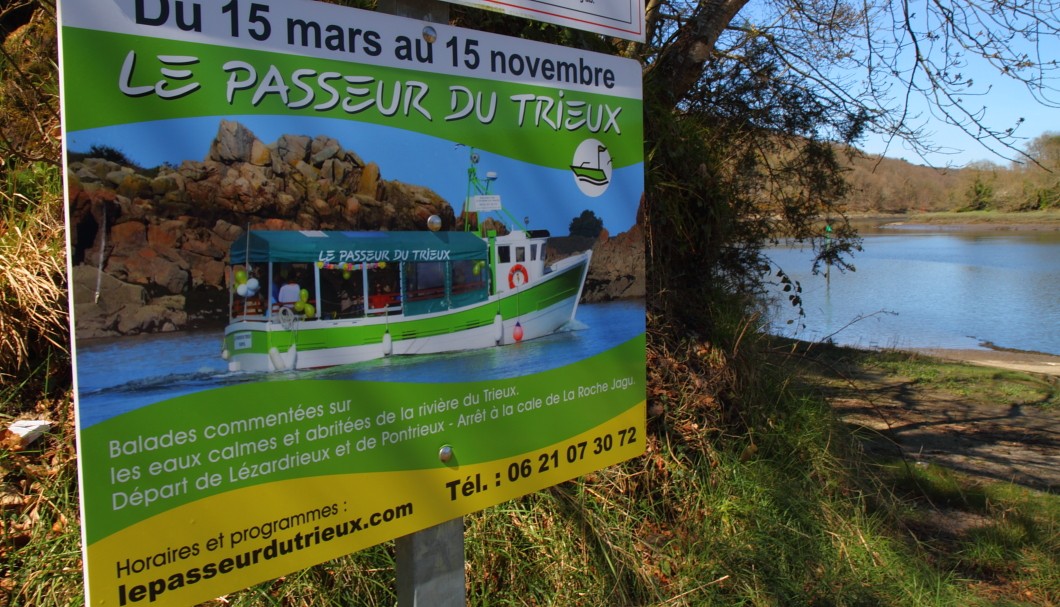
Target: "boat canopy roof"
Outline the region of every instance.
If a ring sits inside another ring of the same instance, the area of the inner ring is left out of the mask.
[[[474,234],[466,232],[388,231],[367,232],[355,231],[247,231],[231,245],[230,262],[236,264],[249,263],[280,262],[310,262],[343,263],[414,262],[485,259],[487,255],[487,244]]]

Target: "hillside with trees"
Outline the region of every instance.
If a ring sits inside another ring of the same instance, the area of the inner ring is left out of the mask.
[[[846,207],[851,213],[878,213],[882,214],[951,211],[988,210],[1019,212],[1060,208],[1060,133],[1048,132],[1031,141],[1026,147],[1026,157],[1022,162],[1003,165],[982,161],[958,169],[929,167],[895,159],[855,154],[848,163],[845,177],[851,187],[844,199]]]

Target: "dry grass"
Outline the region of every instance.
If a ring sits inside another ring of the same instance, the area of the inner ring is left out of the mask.
[[[66,349],[66,323],[65,256],[63,252],[63,223],[59,200],[31,201],[18,192],[0,193],[5,212],[0,219],[0,379],[7,379],[29,364],[33,355],[45,348]]]
[[[56,56],[55,3],[48,0],[17,0],[5,3],[0,12],[6,25],[13,28],[0,45],[0,224],[0,387],[0,402],[10,414],[31,406],[35,398],[48,398],[58,376],[70,374],[65,362],[68,330],[65,279],[65,244],[61,185],[57,75],[55,69]]]

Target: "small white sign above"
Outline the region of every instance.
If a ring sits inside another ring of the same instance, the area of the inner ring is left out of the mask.
[[[645,4],[644,0],[445,0],[453,3],[476,7],[569,27],[640,42],[645,42],[644,20]]]
[[[476,195],[471,197],[471,207],[473,211],[480,212],[498,211],[502,209],[501,198],[499,195]]]

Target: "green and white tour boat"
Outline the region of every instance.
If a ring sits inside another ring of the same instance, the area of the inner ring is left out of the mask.
[[[222,354],[231,371],[271,372],[342,365],[397,355],[427,354],[501,346],[550,335],[574,319],[591,259],[591,250],[545,265],[546,232],[519,228],[504,234],[457,231],[356,232],[352,231],[246,231],[230,249],[231,288],[229,321],[226,327]],[[475,189],[465,202],[465,211],[475,211],[476,200],[494,211],[498,198],[488,193],[488,183],[477,180],[473,163],[468,178]],[[434,217],[430,227],[436,231],[440,224]]]

